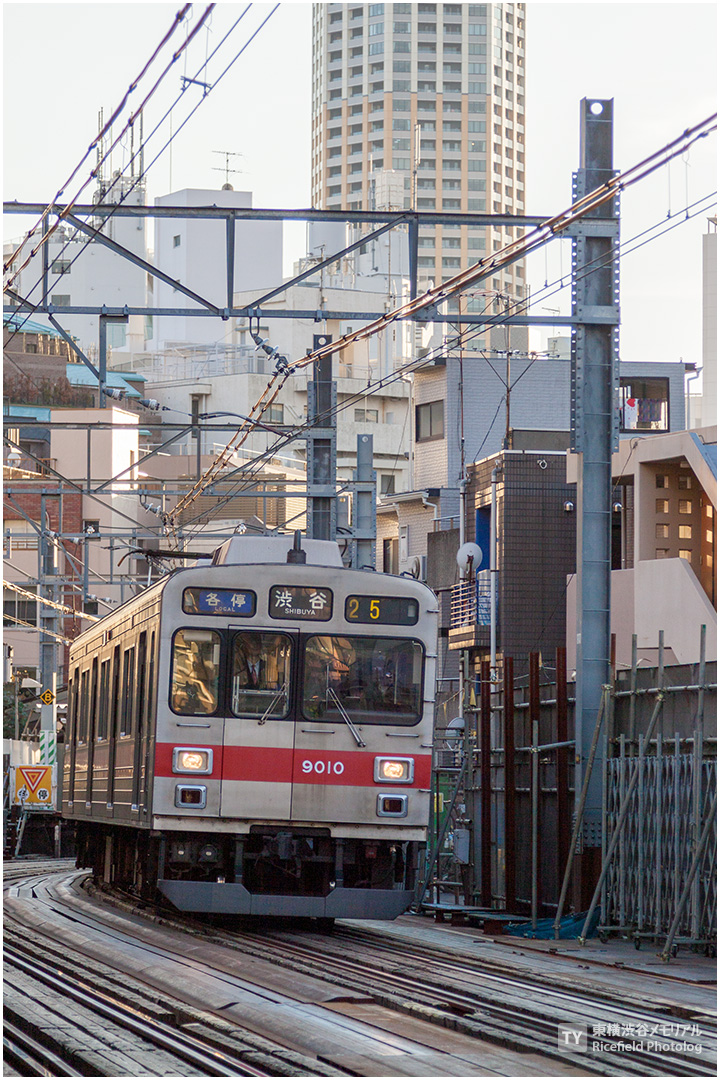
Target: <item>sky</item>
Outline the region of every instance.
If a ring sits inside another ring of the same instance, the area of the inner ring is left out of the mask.
[[[526,176],[527,214],[550,216],[570,206],[572,174],[579,164],[579,103],[584,96],[614,99],[615,168],[624,171],[712,114],[716,110],[717,12],[715,3],[532,3],[526,9]],[[236,189],[253,191],[254,206],[296,208],[310,205],[311,8],[309,4],[252,5],[223,46],[222,38],[244,11],[244,6],[220,2],[193,42],[188,60],[181,56],[146,107],[145,135],[168,114],[148,144],[146,167],[167,142],[171,123],[175,138],[148,170],[148,199],[186,187],[220,187],[224,181],[225,152],[231,152],[229,180]],[[4,199],[49,203],[82,159],[97,130],[100,109],[107,120],[171,24],[180,3],[44,3],[3,4],[4,90]],[[701,362],[701,244],[712,209],[692,206],[716,190],[717,143],[715,134],[621,196],[621,240],[631,249],[633,238],[668,231],[621,257],[621,357],[626,360]],[[567,242],[550,246],[530,262],[528,280],[534,289],[568,276],[571,250]],[[303,252],[303,226],[286,226],[286,268]],[[537,312],[569,311],[569,289],[549,290]],[[6,215],[4,238],[18,237],[30,221]],[[89,157],[63,197],[74,196],[95,162]],[[181,77],[213,83],[209,94],[193,82],[181,93]],[[125,118],[142,98],[138,88],[121,114]],[[156,64],[140,86],[148,89],[162,69]],[[531,332],[531,346],[541,348],[547,333]],[[129,155],[119,148],[112,166],[121,167]],[[191,30],[206,6],[194,4]],[[270,18],[238,57],[240,50],[269,14]],[[218,48],[204,73],[201,65]],[[184,40],[185,28],[171,40]],[[90,201],[91,186],[80,199]],[[181,131],[180,124],[198,106]]]

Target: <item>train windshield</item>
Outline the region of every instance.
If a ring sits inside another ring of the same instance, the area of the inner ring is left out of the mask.
[[[173,643],[171,694],[171,706],[174,712],[184,715],[208,715],[216,712],[218,701],[221,641],[219,633],[209,630],[186,629],[176,632]]]
[[[313,636],[307,639],[305,646],[303,708],[306,718],[334,720],[345,715],[356,722],[414,724],[420,719],[422,708],[422,647],[419,642],[396,638],[370,637]]]
[[[289,703],[291,640],[287,635],[248,631],[236,634],[232,648],[232,710],[235,715],[256,716],[263,718],[281,718],[287,715]]]

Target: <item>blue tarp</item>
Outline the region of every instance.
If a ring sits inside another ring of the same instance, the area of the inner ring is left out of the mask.
[[[505,933],[509,935],[528,938],[547,939],[555,939],[554,918],[537,920],[534,930],[531,922],[516,923],[507,927]],[[561,919],[558,936],[560,940],[575,939],[581,935],[587,916],[587,911],[573,915],[567,915]],[[593,914],[587,934],[588,938],[595,936],[600,919],[600,908],[598,907]]]

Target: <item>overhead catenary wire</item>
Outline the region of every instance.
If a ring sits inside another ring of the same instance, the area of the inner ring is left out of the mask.
[[[250,411],[250,417],[220,453],[191,490],[168,515],[173,529],[176,517],[218,477],[234,447],[245,442],[254,425],[277,395],[269,393],[275,381],[279,378],[316,362],[323,357],[339,352],[356,342],[373,336],[397,320],[407,318],[429,307],[445,301],[501,268],[527,255],[567,229],[586,214],[612,199],[623,189],[637,182],[688,149],[694,142],[716,130],[716,113],[709,117],[636,165],[612,178],[575,202],[566,210],[535,227],[523,237],[508,244],[497,252],[438,286],[386,313],[367,325],[313,351],[305,357],[277,370],[263,393]]]
[[[8,619],[19,626],[30,629],[37,632],[43,633],[54,638],[63,644],[68,645],[72,644],[71,640],[47,628],[36,626],[27,621],[6,613],[4,613],[4,619]]]
[[[193,5],[188,2],[175,15],[171,26],[138,75],[131,83],[123,98],[67,179],[25,238],[4,263],[4,273],[8,270],[14,260],[20,253],[26,242],[44,223],[52,211],[54,205],[77,175],[89,156],[100,145],[132,94],[136,89],[163,47],[168,42]],[[215,5],[211,4],[203,15],[192,35],[178,51],[138,110],[129,119],[118,139],[129,130],[142,109],[176,60],[180,56]],[[31,251],[26,261],[14,271],[6,285],[10,285],[21,271],[40,250],[58,226],[63,215],[57,221],[48,232],[43,234],[36,248]],[[64,214],[70,211],[85,188],[98,174],[99,167],[117,143],[117,139],[108,152],[101,158],[64,210]]]
[[[280,449],[295,438],[314,423],[321,423],[333,413],[338,413],[367,395],[367,387],[364,390],[353,395],[322,416],[297,427],[290,433],[275,443],[263,454],[259,455],[248,468],[252,468],[261,464],[262,460],[268,457],[272,457]],[[428,354],[427,356],[411,361],[397,369],[389,375],[376,381],[376,383],[371,385],[370,393],[387,385],[407,373],[432,361],[434,355]],[[484,333],[485,328],[466,327],[458,337],[472,339]],[[584,272],[583,277],[588,276],[609,263],[605,255],[602,259],[596,260],[597,266],[590,265]],[[528,298],[516,302],[515,306],[519,308],[526,308],[542,299],[542,296],[535,296],[532,300]],[[558,288],[553,287],[558,284],[557,280],[546,288],[554,288],[545,299],[556,294],[568,286],[560,279]],[[511,390],[527,372],[532,365],[539,359],[541,354],[537,353],[521,374],[511,385]],[[456,341],[446,341],[436,347],[432,353],[442,353],[448,348],[455,347]],[[505,399],[504,396],[500,402],[494,418],[484,440],[474,457],[476,459],[491,431],[500,408]],[[639,237],[632,237],[621,246],[621,256],[631,253],[635,248],[624,250],[625,246],[634,242]],[[657,235],[662,235],[683,222],[677,221]],[[238,492],[236,491],[224,497],[223,502],[235,497]],[[512,316],[512,311],[504,316],[499,322],[500,325]],[[494,372],[495,370],[487,357],[482,357]],[[713,196],[708,195],[698,202],[703,203]],[[651,230],[645,230],[637,236],[643,236]],[[646,243],[656,237],[649,237],[642,243]],[[502,376],[496,372],[501,381],[505,385]],[[185,522],[185,528],[193,522]],[[698,209],[695,216],[704,210]],[[656,230],[658,224],[651,228]],[[245,486],[240,490],[246,490]]]
[[[191,118],[211,91],[215,88],[266,24],[280,5],[276,4],[234,56],[214,82],[205,92],[178,128],[172,134],[144,170],[144,176],[171,144],[185,125]],[[134,183],[125,191],[107,213],[103,213],[103,224],[88,235],[87,240],[71,261],[71,267],[91,242],[129,197],[143,177],[139,176]],[[126,168],[132,168],[135,159],[157,131],[186,91],[187,83],[180,93],[150,134],[144,140],[143,147],[139,148],[130,160]],[[198,71],[203,70],[229,37],[253,5],[249,3],[223,37]],[[33,305],[27,298],[15,296],[16,301],[22,302],[23,306],[28,305],[30,309],[23,323],[15,329],[10,339],[20,332],[27,321],[47,299],[47,288],[38,302]],[[104,194],[109,194],[124,175],[124,169],[111,183]],[[62,254],[80,231],[76,228],[73,236],[66,241],[60,253]],[[70,212],[71,206],[66,208],[51,207],[50,210],[61,214]],[[30,294],[42,280],[42,275],[30,289]]]
[[[3,587],[17,593],[27,599],[32,600],[52,609],[81,618],[85,618],[92,621],[99,621],[97,616],[84,613],[78,610],[36,594],[31,593],[14,583],[4,579],[3,582]]]

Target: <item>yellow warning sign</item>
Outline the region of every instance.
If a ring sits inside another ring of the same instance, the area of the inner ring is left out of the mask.
[[[40,700],[46,705],[51,705],[55,699],[54,695],[50,689],[46,689],[40,697]]]
[[[16,767],[15,774],[15,781],[14,804],[25,806],[45,806],[52,809],[52,765],[25,765]]]

